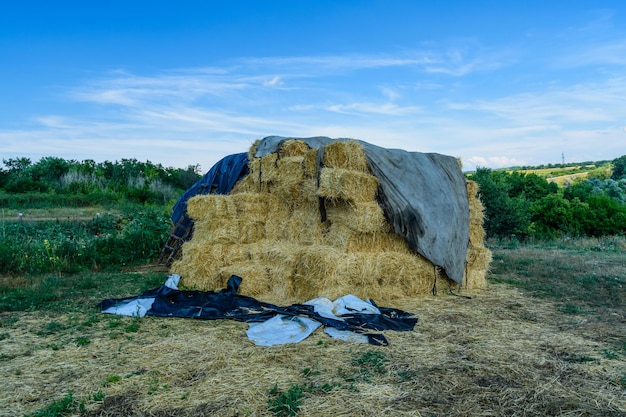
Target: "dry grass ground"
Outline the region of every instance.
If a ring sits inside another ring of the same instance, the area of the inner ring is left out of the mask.
[[[187,319],[131,318],[98,314],[94,307],[99,295],[122,296],[108,285],[93,284],[91,295],[76,295],[83,306],[0,313],[0,375],[4,381],[0,390],[0,415],[175,416],[258,416],[289,415],[287,405],[300,416],[626,416],[626,259],[622,240],[577,244],[519,246],[511,244],[493,245],[494,259],[487,289],[462,292],[472,299],[452,295],[439,287],[439,295],[400,300],[392,305],[415,313],[420,320],[412,333],[385,333],[391,345],[383,348],[332,340],[319,330],[301,344],[267,348],[256,347],[245,338],[246,324],[227,321],[202,322]],[[266,300],[284,305],[290,300]]]

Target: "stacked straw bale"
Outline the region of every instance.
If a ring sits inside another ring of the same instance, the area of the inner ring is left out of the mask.
[[[261,298],[302,301],[321,296],[333,299],[348,293],[385,302],[404,297],[429,293],[435,288],[458,287],[430,262],[411,250],[403,238],[394,233],[376,199],[379,180],[370,173],[366,157],[360,144],[355,141],[338,141],[325,146],[321,155],[302,141],[288,139],[278,152],[259,158],[255,158],[256,142],[249,151],[249,175],[237,184],[229,195],[206,195],[193,197],[188,203],[188,212],[195,222],[194,238],[183,245],[183,258],[173,264],[172,271],[181,275],[186,286],[199,289],[212,290],[223,288],[228,278],[234,274],[244,277],[240,293]],[[464,288],[481,288],[485,286],[485,276],[491,257],[490,251],[484,247],[483,208],[477,196],[477,184],[468,181],[468,192],[470,203],[470,239]],[[317,168],[320,157],[323,165]],[[326,213],[323,220],[320,208]]]

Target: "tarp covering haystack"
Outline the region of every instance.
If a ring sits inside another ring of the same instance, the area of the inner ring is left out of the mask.
[[[387,302],[395,299],[444,289],[483,288],[491,252],[484,247],[483,208],[477,196],[477,185],[465,179],[457,158],[436,154],[427,154],[382,148],[362,141],[345,139],[268,137],[253,144],[247,155],[247,170],[228,193],[197,195],[186,201],[186,213],[193,221],[193,237],[182,246],[182,256],[171,265],[172,272],[180,274],[186,287],[210,291],[221,288],[233,274],[243,278],[239,293],[261,298],[303,301],[318,297],[337,298],[346,294]]]

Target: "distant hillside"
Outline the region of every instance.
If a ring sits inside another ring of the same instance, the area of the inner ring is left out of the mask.
[[[505,168],[503,170],[510,173],[517,172],[521,173],[534,174],[544,178],[549,182],[553,182],[560,186],[572,184],[590,178],[596,178],[601,180],[606,179],[611,177],[612,169],[612,165],[611,161],[599,161],[595,162],[587,161],[586,162],[563,164],[556,164],[542,165],[534,167],[529,166]]]

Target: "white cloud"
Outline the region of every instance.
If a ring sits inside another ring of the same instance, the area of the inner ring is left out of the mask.
[[[330,105],[324,108],[332,112],[347,114],[356,114],[367,113],[391,116],[400,116],[409,114],[419,112],[420,108],[413,106],[402,107],[392,103],[369,103],[363,102],[361,103],[339,104]]]
[[[263,84],[265,86],[271,87],[283,84],[283,83],[280,77],[279,76],[275,76],[270,80],[265,81]]]

